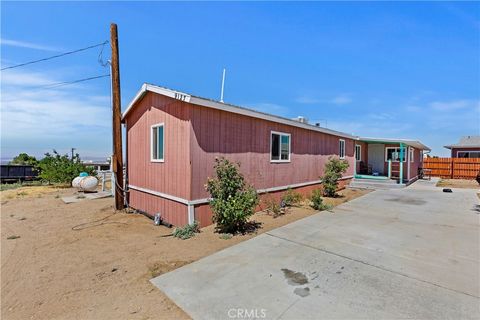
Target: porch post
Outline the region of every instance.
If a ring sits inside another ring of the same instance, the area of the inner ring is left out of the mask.
[[[354,140],[354,160],[353,158],[354,162],[354,179],[357,175],[357,164],[356,157],[357,159],[356,154],[356,144]]]
[[[403,161],[402,161],[404,157],[404,152],[403,145],[404,147],[403,143],[400,143],[400,148],[399,159],[400,163],[399,176],[399,183],[402,184],[403,182]]]
[[[410,179],[410,170],[411,172],[410,163],[411,161],[410,156],[410,152],[411,148],[409,145],[407,148],[407,184]]]

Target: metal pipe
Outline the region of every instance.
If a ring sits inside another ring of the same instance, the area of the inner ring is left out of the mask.
[[[226,70],[227,69],[223,68],[223,74],[222,78],[221,93],[220,102],[224,103],[223,97],[224,99],[224,88],[225,78]]]

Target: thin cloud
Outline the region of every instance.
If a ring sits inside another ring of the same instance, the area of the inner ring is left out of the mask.
[[[298,103],[305,104],[316,104],[321,102],[321,100],[319,99],[308,96],[301,96],[294,100]]]
[[[324,98],[319,98],[311,96],[305,95],[299,97],[295,99],[295,102],[303,104],[328,104],[343,105],[351,103],[353,101],[348,94],[342,94],[332,98],[322,97]]]
[[[340,95],[330,100],[330,103],[338,105],[343,105],[348,104],[352,102],[352,100],[349,96],[345,95]]]
[[[468,108],[475,107],[479,105],[478,101],[463,99],[462,100],[444,101],[437,101],[430,103],[430,107],[435,110],[440,111],[453,111]]]
[[[49,46],[37,44],[29,42],[15,40],[0,38],[0,44],[3,46],[7,46],[23,48],[38,50],[47,51],[57,52],[62,51],[57,48]]]
[[[108,95],[99,95],[92,85],[88,84],[74,85],[66,87],[41,90],[31,90],[30,85],[35,84],[47,84],[64,80],[63,77],[12,70],[7,77],[2,77],[1,90],[2,90],[0,111],[1,109],[2,153],[8,149],[9,155],[31,151],[35,148],[41,148],[47,150],[61,146],[70,145],[86,150],[87,148],[105,155],[109,153],[109,134],[111,130],[110,100]],[[97,82],[97,86],[102,84]]]

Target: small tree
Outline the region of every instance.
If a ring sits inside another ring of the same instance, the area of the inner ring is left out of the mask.
[[[245,230],[246,223],[248,219],[254,212],[259,200],[255,189],[251,186],[246,184],[243,176],[239,171],[239,164],[235,164],[224,158],[216,158],[214,167],[217,178],[207,179],[206,189],[211,195],[210,205],[213,212],[213,220],[217,225],[217,231],[224,233],[234,233]]]
[[[12,159],[13,160],[9,162],[9,164],[18,165],[35,165],[38,163],[37,159],[33,156],[31,156],[26,153],[20,153],[20,154]]]
[[[91,167],[87,167],[82,164],[78,153],[72,159],[67,155],[61,155],[55,150],[53,150],[53,154],[46,153],[44,158],[38,162],[37,168],[40,172],[39,177],[44,181],[50,183],[69,183],[82,172],[86,172],[90,175],[95,175],[95,170]]]
[[[323,203],[322,193],[320,189],[314,189],[310,197],[311,203],[311,207],[316,210],[322,211],[324,210],[328,210],[332,207],[327,204]]]
[[[324,196],[331,197],[336,197],[336,191],[338,187],[338,181],[346,171],[348,169],[349,165],[347,161],[338,159],[339,158],[330,157],[328,162],[326,163],[325,168],[324,175],[321,179],[323,184],[323,192]]]

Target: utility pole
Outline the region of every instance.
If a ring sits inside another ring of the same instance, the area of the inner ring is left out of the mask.
[[[121,121],[121,106],[120,83],[119,57],[118,42],[117,26],[115,23],[111,23],[110,30],[111,36],[111,40],[110,42],[112,50],[111,57],[111,70],[112,92],[112,109],[113,121],[112,125],[113,133],[113,146],[112,167],[114,178],[112,181],[112,188],[114,188],[115,209],[120,210],[124,208],[124,196],[123,191],[124,187],[123,170],[122,142]]]
[[[74,151],[77,149],[72,147],[71,150],[71,159],[73,163],[74,157]]]

